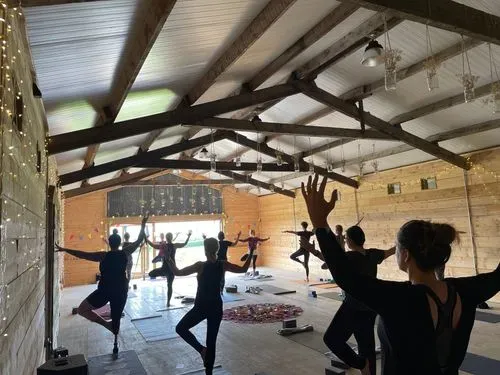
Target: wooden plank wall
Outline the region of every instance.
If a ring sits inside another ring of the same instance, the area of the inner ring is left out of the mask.
[[[106,216],[106,191],[100,191],[91,194],[64,200],[64,210],[65,214],[64,227],[64,243],[66,247],[82,250],[95,251],[107,248],[101,237],[104,233],[105,224],[109,222]],[[248,233],[249,226],[254,227],[258,222],[258,197],[229,187],[223,187],[222,193],[224,209],[223,222],[228,240],[233,240],[239,230],[243,231],[242,237]],[[69,255],[65,254],[64,271],[64,286],[71,286],[95,283],[95,276],[98,271],[98,264],[78,259]],[[151,217],[150,221],[162,222],[167,221],[189,221],[206,219],[207,215],[192,215],[184,217],[180,216],[164,217]],[[239,258],[247,251],[243,243],[229,250],[230,260],[239,263]],[[114,223],[125,222],[131,224],[135,223],[139,224],[141,219],[137,217],[132,218],[115,218]],[[211,233],[207,235],[216,237],[217,233]],[[95,232],[96,227],[100,232]],[[188,177],[192,177],[191,173]]]
[[[10,77],[3,76],[3,81],[1,125],[2,131],[0,157],[1,169],[0,188],[1,199],[0,254],[0,374],[32,374],[45,359],[44,341],[45,335],[45,301],[46,237],[46,172],[49,171],[49,182],[55,185],[55,160],[51,158],[48,164],[43,150],[45,137],[44,112],[40,100],[33,97],[32,91],[31,58],[25,33],[23,18],[15,11],[9,11],[8,16],[1,15],[13,27],[7,38],[7,58],[11,66],[10,70],[2,69],[2,73],[8,72]],[[16,92],[13,87],[11,76],[16,78],[23,101],[24,106],[22,135],[11,117],[7,115],[6,109],[13,111]],[[41,154],[41,172],[37,172],[37,143]],[[57,306],[59,299],[59,287],[56,285],[54,299]],[[53,322],[57,328],[58,316],[57,311]],[[56,274],[59,266],[56,258]]]
[[[473,256],[465,193],[463,171],[445,163],[436,161],[382,172],[362,177],[359,191],[340,186],[341,198],[337,208],[330,218],[330,224],[340,223],[346,228],[356,222],[358,217],[364,217],[361,225],[365,231],[367,238],[366,247],[388,248],[393,245],[397,231],[403,223],[411,219],[424,219],[453,224],[458,230],[462,231],[460,244],[455,245],[447,269],[447,275],[452,276],[474,275]],[[500,259],[500,185],[497,177],[500,173],[500,148],[471,154],[471,160],[474,166],[468,173],[468,185],[471,208],[472,229],[477,248],[477,264],[479,272],[486,272],[495,269]],[[298,197],[295,201],[295,211],[291,201],[276,194],[259,198],[259,208],[262,231],[271,236],[271,242],[263,247],[264,265],[298,271],[298,279],[303,277],[301,266],[287,259],[292,250],[296,248],[295,237],[280,233],[286,229],[293,229],[294,225],[298,228],[302,220],[309,220],[300,191],[297,189]],[[383,278],[399,280],[404,279],[406,275],[398,270],[394,258],[386,261],[379,267],[379,275]],[[421,191],[420,178],[436,177],[438,189]],[[387,183],[402,183],[401,194],[387,195]],[[314,260],[310,271],[316,277],[325,276],[324,272],[319,269],[320,261]],[[328,192],[337,184],[329,182]]]

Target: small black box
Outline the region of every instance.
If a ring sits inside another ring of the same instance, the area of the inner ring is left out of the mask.
[[[284,329],[289,328],[295,328],[297,327],[297,323],[296,319],[286,319],[284,320],[283,321],[283,327]]]
[[[51,375],[55,374],[60,375],[88,375],[88,366],[85,357],[81,354],[70,356],[57,359],[52,359],[48,361],[37,369],[37,375]]]

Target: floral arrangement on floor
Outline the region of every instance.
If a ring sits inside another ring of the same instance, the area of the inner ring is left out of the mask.
[[[296,317],[303,313],[303,309],[297,306],[287,304],[275,303],[265,303],[263,304],[252,304],[233,307],[223,311],[223,320],[236,321],[234,322],[243,323],[255,324],[280,322],[286,319]]]

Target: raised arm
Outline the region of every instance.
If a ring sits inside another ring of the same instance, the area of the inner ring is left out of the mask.
[[[253,250],[252,250],[247,258],[245,262],[242,266],[237,265],[226,261],[224,264],[224,270],[227,271],[235,273],[246,273],[250,265],[251,261],[253,258]]]
[[[384,252],[384,260],[391,256],[395,255],[396,247],[394,246],[389,249],[385,251]]]
[[[150,246],[157,250],[161,249],[161,245],[157,244],[154,243],[149,240],[149,238],[145,238],[146,243]]]
[[[298,232],[289,230],[286,230],[281,233],[286,233],[298,235]]]
[[[187,245],[190,239],[192,232],[193,231],[189,230],[187,236],[187,237],[184,243],[175,243],[174,245],[176,249],[184,247]]]
[[[90,261],[97,262],[101,262],[104,258],[106,254],[106,252],[105,251],[95,252],[88,252],[70,249],[60,247],[58,244],[55,244],[56,248],[56,252],[65,252],[78,258]]]
[[[176,234],[175,232],[175,235],[172,241],[173,242],[175,242],[178,237],[180,233],[181,232],[177,232]]]
[[[232,242],[230,246],[236,246],[239,241],[241,235],[241,231],[239,232],[238,232],[237,236],[234,241],[235,242]]]
[[[260,242],[264,242],[269,240],[271,238],[269,237],[268,237],[264,239],[258,238],[256,239]]]
[[[245,238],[247,239],[239,239],[239,242],[249,242],[250,238]]]
[[[145,238],[145,226],[148,219],[148,218],[149,217],[145,216],[142,221],[141,225],[141,229],[139,234],[137,240],[129,245],[122,249],[125,252],[129,255],[131,255],[142,243]]]
[[[457,278],[450,279],[456,286],[462,298],[466,298],[472,301],[475,306],[491,298],[500,291],[500,263],[495,270],[491,272],[477,275],[477,276]]]
[[[307,206],[311,221],[316,229],[315,233],[325,261],[335,281],[342,289],[367,306],[382,315],[391,310],[396,303],[402,303],[407,295],[407,284],[380,280],[362,275],[351,265],[345,253],[338,243],[327,222],[327,217],[334,209],[337,199],[337,191],[334,190],[330,201],[326,201],[324,195],[327,180],[325,176],[318,189],[318,175],[316,174],[313,181],[309,176],[307,190],[302,183],[302,192]]]
[[[167,261],[168,265],[174,274],[174,275],[179,276],[187,276],[201,271],[203,266],[203,262],[197,262],[193,264],[182,269],[178,269],[174,261],[169,257],[167,257]]]

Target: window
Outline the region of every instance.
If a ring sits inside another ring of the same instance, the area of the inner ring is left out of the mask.
[[[437,189],[436,177],[430,177],[428,178],[422,178],[421,181],[421,189],[424,190]]]
[[[392,184],[388,184],[388,193],[389,195],[394,194],[400,194],[401,192],[401,187],[400,183],[390,183]]]
[[[20,134],[23,132],[23,118],[24,106],[22,94],[19,86],[17,81],[14,76],[12,78],[14,94],[15,95],[14,100],[14,110],[12,120],[14,125]]]

